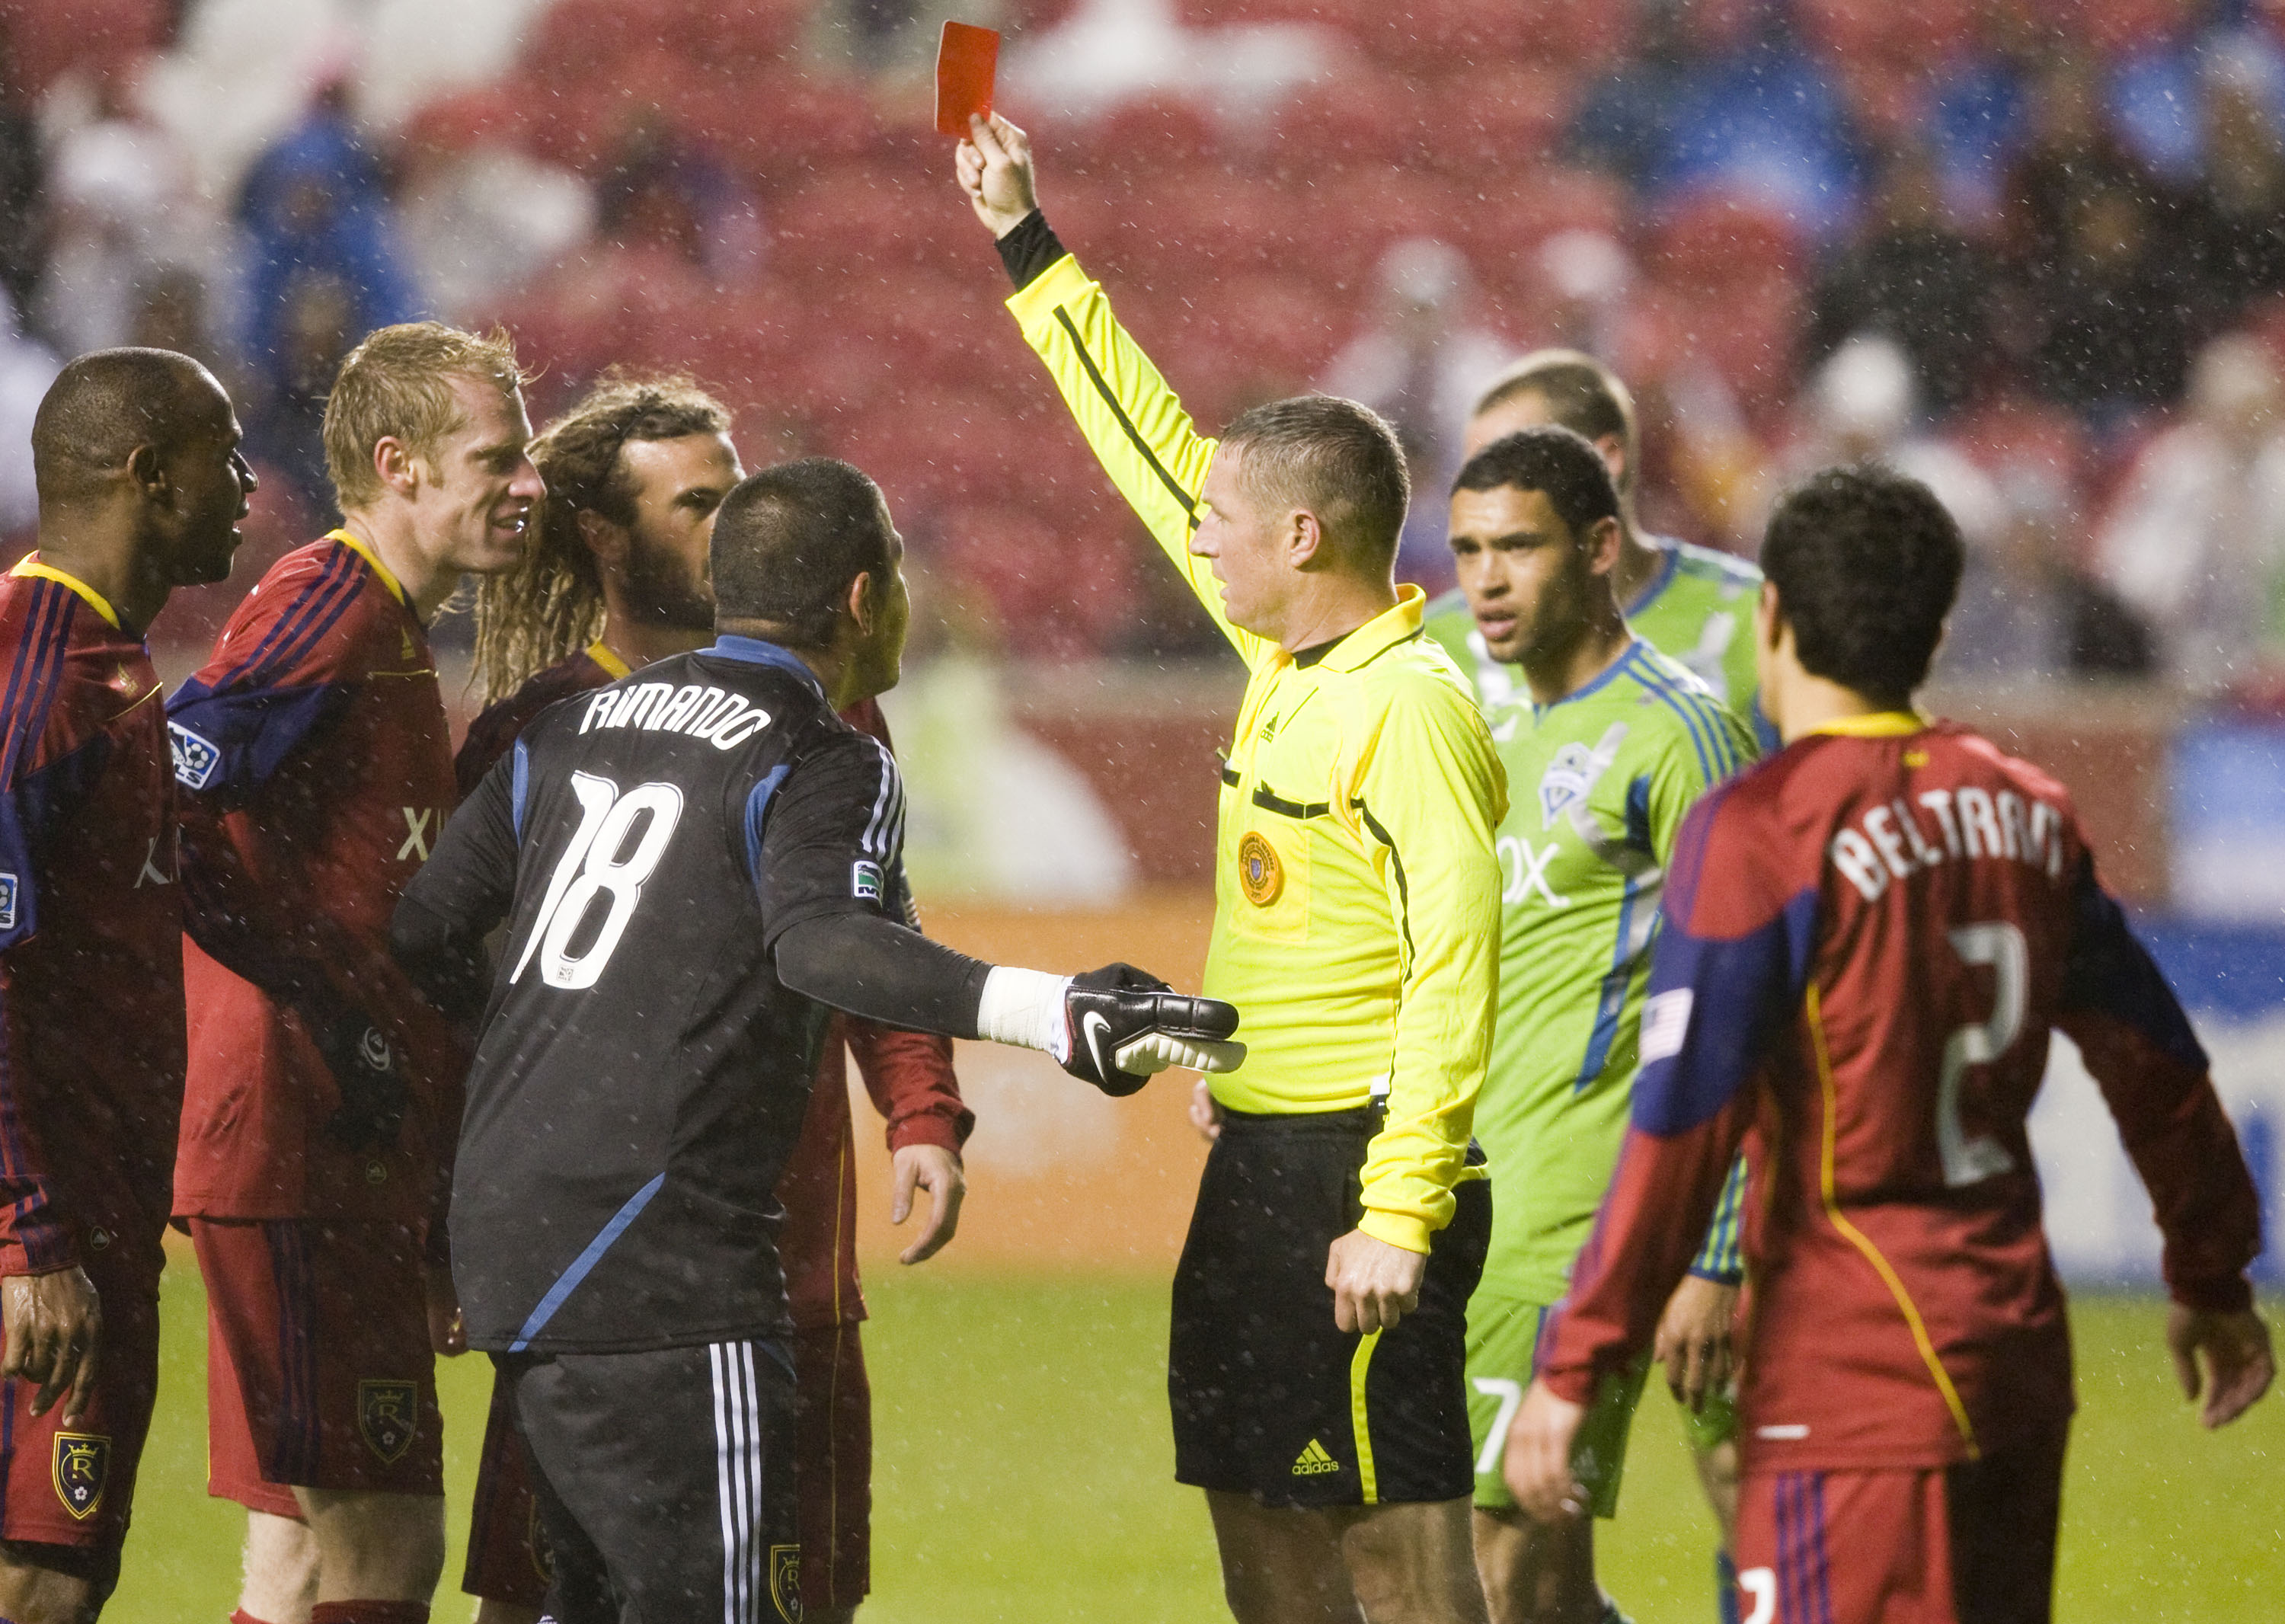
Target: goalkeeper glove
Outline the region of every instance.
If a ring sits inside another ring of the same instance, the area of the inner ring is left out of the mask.
[[[1177,993],[1168,985],[1127,964],[1117,963],[1073,977],[1064,993],[1064,1028],[1062,1043],[1050,1051],[1068,1072],[1117,1097],[1142,1089],[1150,1075],[1175,1065],[1217,1072],[1233,1070],[1245,1059],[1245,1046],[1229,1040],[1238,1024],[1238,1010],[1223,1001]]]
[[[1176,993],[1166,984],[1127,964],[1114,964],[1073,978],[1001,965],[991,969],[982,992],[976,1024],[980,1038],[1046,1051],[1071,1073],[1116,1096],[1139,1090],[1153,1072],[1178,1064],[1212,1071],[1233,1071],[1245,1060],[1245,1046],[1228,1040],[1238,1024],[1238,1011],[1229,1003]]]
[[[395,1148],[410,1097],[397,1054],[386,1032],[364,1014],[353,1010],[333,1020],[314,1033],[314,1042],[334,1080],[342,1102],[325,1127],[330,1136],[352,1150],[365,1151]]]

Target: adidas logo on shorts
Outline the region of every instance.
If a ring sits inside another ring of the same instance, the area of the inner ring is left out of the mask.
[[[1313,1439],[1296,1459],[1292,1475],[1305,1476],[1337,1472],[1341,1470],[1339,1463],[1333,1459],[1320,1442]]]

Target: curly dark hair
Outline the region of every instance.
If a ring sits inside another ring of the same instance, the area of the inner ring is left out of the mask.
[[[1903,709],[1925,679],[1961,579],[1966,553],[1958,523],[1926,484],[1888,467],[1870,464],[1825,468],[1811,475],[1783,495],[1769,520],[1760,561],[1765,578],[1777,589],[1779,613],[1794,632],[1798,656],[1804,670],[1884,705]]]
[[[496,703],[533,676],[588,645],[601,632],[605,607],[595,558],[579,537],[577,514],[591,510],[622,526],[633,522],[635,497],[619,453],[627,443],[727,433],[732,420],[729,411],[686,375],[635,376],[608,371],[583,399],[543,430],[530,446],[530,455],[548,490],[537,522],[530,527],[522,556],[515,568],[480,580],[475,602],[475,675],[483,704]]]

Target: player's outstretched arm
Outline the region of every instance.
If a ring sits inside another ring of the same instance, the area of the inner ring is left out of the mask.
[[[956,149],[957,178],[978,219],[992,231],[1017,293],[1009,303],[1026,338],[1043,361],[1102,467],[1249,665],[1267,653],[1267,643],[1229,624],[1223,612],[1221,588],[1208,562],[1190,551],[1204,506],[1203,490],[1218,443],[1198,433],[1173,389],[1115,318],[1106,295],[1064,250],[1037,206],[1034,163],[1027,135],[996,114],[989,120],[971,119],[970,136]]]
[[[818,915],[784,929],[773,947],[779,977],[789,988],[846,1012],[893,1024],[1033,1048],[1048,1053],[1071,1073],[1116,1096],[1136,1091],[1155,1071],[1179,1065],[1213,1071],[1232,1070],[1243,1061],[1245,1046],[1230,1041],[1238,1022],[1234,1006],[1182,994],[1129,966],[1115,965],[1073,977],[977,961],[879,915],[850,912]]]
[[[2274,1361],[2267,1326],[2253,1310],[2219,1314],[2176,1304],[2171,1306],[2164,1337],[2185,1397],[2195,1402],[2203,1397],[2199,1419],[2207,1429],[2218,1428],[2235,1419],[2266,1393],[2274,1377]]]

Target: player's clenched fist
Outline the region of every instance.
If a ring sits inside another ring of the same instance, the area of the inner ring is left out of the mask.
[[[0,1295],[0,1322],[4,1322],[4,1355],[0,1355],[0,1376],[39,1384],[30,1411],[42,1416],[67,1391],[70,1395],[62,1420],[74,1425],[84,1417],[92,1396],[103,1327],[98,1295],[83,1269],[75,1266],[41,1275],[9,1276]]]
[[[996,113],[987,119],[970,116],[970,135],[957,145],[955,159],[957,178],[979,218],[998,238],[1005,235],[1037,208],[1033,159],[1026,133]]]
[[[1357,1228],[1338,1238],[1330,1248],[1326,1283],[1334,1291],[1336,1325],[1344,1332],[1370,1333],[1395,1327],[1401,1318],[1417,1309],[1427,1265],[1426,1255],[1388,1243]]]

